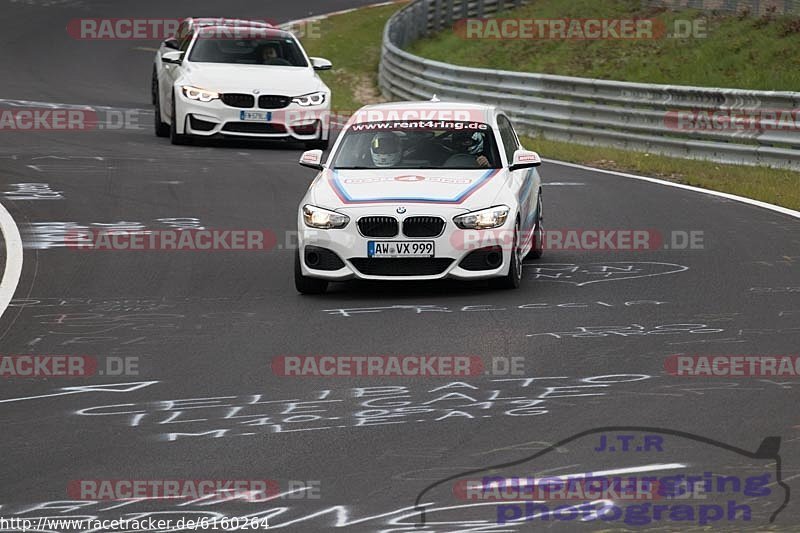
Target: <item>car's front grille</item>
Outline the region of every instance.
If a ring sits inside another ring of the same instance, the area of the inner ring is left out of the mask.
[[[279,109],[287,107],[291,102],[291,98],[286,96],[272,95],[261,95],[258,100],[258,107],[264,109]]]
[[[222,128],[222,132],[259,134],[282,134],[286,133],[286,129],[284,125],[271,123],[243,122],[229,122]]]
[[[255,104],[255,98],[253,95],[238,93],[226,93],[221,95],[221,99],[223,103],[229,106],[239,108],[252,108]]]
[[[349,260],[357,270],[363,274],[367,275],[384,276],[424,276],[437,275],[443,273],[452,263],[454,259],[448,258],[353,258]]]
[[[502,264],[503,258],[501,246],[493,246],[472,251],[460,261],[459,266],[466,270],[472,271],[493,270],[499,268]]]
[[[363,217],[358,220],[358,227],[361,234],[366,237],[393,237],[397,235],[399,231],[397,219],[386,216],[371,216],[369,217]]]
[[[408,237],[435,237],[440,235],[444,229],[445,222],[442,218],[429,216],[407,217],[403,222],[403,233]]]

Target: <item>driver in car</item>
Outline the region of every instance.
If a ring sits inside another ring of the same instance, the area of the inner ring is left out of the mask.
[[[370,152],[374,166],[377,168],[390,168],[400,164],[402,157],[402,145],[400,137],[395,132],[383,132],[375,134],[370,143]]]
[[[454,149],[459,153],[464,153],[474,156],[477,165],[487,169],[490,165],[489,159],[484,154],[484,134],[479,132],[463,131],[458,131],[453,136],[453,141]]]
[[[264,45],[261,50],[261,57],[264,64],[268,65],[272,65],[280,62],[282,58],[280,56],[277,46],[271,45]]]

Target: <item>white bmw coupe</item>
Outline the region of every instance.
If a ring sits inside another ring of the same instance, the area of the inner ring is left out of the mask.
[[[523,149],[510,119],[498,108],[483,105],[439,102],[435,99],[429,102],[405,102],[364,107],[350,118],[325,162],[321,150],[304,152],[299,164],[320,171],[300,203],[298,217],[299,243],[295,266],[295,286],[300,293],[323,293],[330,282],[355,278],[372,280],[487,279],[501,288],[516,288],[521,284],[523,257],[538,258],[542,253],[542,202],[540,178],[535,168],[542,163],[537,153]]]
[[[333,67],[328,60],[308,56],[295,35],[261,22],[231,19],[186,19],[180,24],[176,37],[163,42],[155,57],[153,70],[152,99],[155,109],[155,134],[161,137],[170,137],[173,144],[184,144],[193,137],[229,137],[275,139],[306,143],[307,148],[327,149],[328,144],[331,91],[316,73]]]

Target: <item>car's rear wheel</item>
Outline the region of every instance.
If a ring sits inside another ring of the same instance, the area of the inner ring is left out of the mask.
[[[499,289],[516,289],[521,285],[522,275],[522,263],[521,250],[519,244],[519,221],[517,220],[514,230],[513,246],[509,258],[510,262],[508,274],[500,278],[494,278],[490,280],[490,286]]]
[[[172,145],[185,145],[189,143],[189,136],[184,134],[179,134],[177,131],[177,117],[176,100],[173,92],[172,99],[172,118],[169,135]]]
[[[300,253],[298,252],[295,256],[294,278],[296,290],[302,294],[322,294],[326,292],[328,285],[328,281],[323,279],[307,277],[302,274]]]
[[[170,125],[162,121],[160,101],[158,94],[154,96],[155,103],[154,101],[155,108],[154,125],[155,135],[158,137],[170,137]]]
[[[537,210],[537,218],[533,232],[533,238],[534,240],[532,250],[527,254],[526,259],[537,259],[542,258],[544,246],[544,233],[542,221],[543,221],[542,208],[542,196],[540,191],[539,196]]]

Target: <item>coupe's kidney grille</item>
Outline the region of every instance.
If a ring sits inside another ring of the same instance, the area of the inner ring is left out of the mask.
[[[261,95],[258,100],[258,104],[259,108],[266,109],[279,109],[287,107],[291,102],[291,98],[285,96],[273,95]]]
[[[422,216],[406,218],[403,222],[403,233],[408,237],[435,237],[441,234],[445,225],[445,221],[438,217]]]
[[[229,122],[222,129],[223,132],[260,134],[282,134],[286,133],[286,128],[281,124],[266,123],[246,122]]]
[[[227,93],[221,95],[222,102],[228,106],[240,108],[252,108],[255,104],[255,98],[253,95],[237,93]]]
[[[353,258],[349,260],[357,270],[363,274],[367,275],[384,276],[422,276],[437,275],[443,273],[452,263],[454,259],[448,258]]]
[[[368,237],[393,237],[397,235],[399,231],[398,227],[398,223],[396,219],[392,217],[382,216],[374,216],[370,217],[363,217],[358,220],[358,228],[362,235]]]

